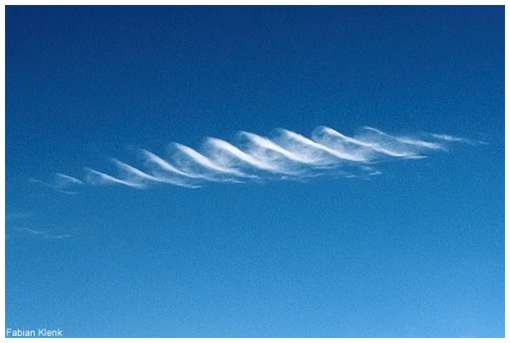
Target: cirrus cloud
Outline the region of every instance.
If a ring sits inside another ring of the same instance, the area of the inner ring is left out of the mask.
[[[428,157],[431,153],[448,151],[449,145],[459,143],[475,144],[473,140],[444,134],[392,135],[372,127],[363,127],[354,136],[348,136],[330,127],[322,126],[315,128],[310,137],[285,129],[278,129],[269,137],[241,130],[231,142],[213,137],[206,137],[201,147],[197,149],[177,143],[171,143],[163,154],[140,148],[136,164],[131,164],[112,158],[111,162],[117,171],[108,173],[96,168],[86,167],[83,180],[61,173],[56,173],[52,182],[34,181],[64,193],[74,193],[76,188],[85,185],[119,185],[139,189],[157,185],[169,185],[190,188],[197,188],[211,182],[222,183],[258,182],[270,180],[300,180],[335,175],[350,177],[364,176],[368,177],[381,174],[379,167],[382,162],[401,160],[416,160]]]

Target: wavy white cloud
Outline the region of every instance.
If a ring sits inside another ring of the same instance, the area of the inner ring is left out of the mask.
[[[97,185],[120,185],[133,188],[143,189],[153,185],[164,184],[182,187],[195,188],[211,182],[233,183],[282,179],[304,179],[332,175],[351,177],[363,176],[367,177],[381,174],[380,170],[376,168],[381,162],[402,159],[423,159],[433,152],[447,151],[448,145],[456,143],[465,143],[474,144],[472,140],[443,134],[391,135],[373,127],[364,127],[355,135],[351,137],[343,134],[331,128],[322,126],[315,129],[310,137],[285,129],[277,129],[271,138],[244,131],[239,132],[232,142],[217,138],[206,137],[201,147],[197,149],[177,143],[171,144],[165,154],[157,153],[141,148],[137,164],[132,165],[112,158],[112,162],[118,171],[109,173],[93,168],[86,168],[83,180],[59,173],[55,174],[55,180],[51,183],[34,180],[57,190],[67,192],[67,189],[86,184]]]
[[[69,189],[71,189],[78,185],[82,185],[84,182],[74,177],[61,173],[55,173],[52,180],[47,182],[38,179],[32,178],[29,179],[30,182],[38,183],[43,185],[56,191],[67,194],[76,194],[76,192]]]

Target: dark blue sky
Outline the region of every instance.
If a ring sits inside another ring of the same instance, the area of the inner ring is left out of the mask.
[[[63,328],[67,337],[502,337],[504,331],[504,7],[60,7],[7,6],[6,14],[6,151],[7,159],[6,328]],[[164,186],[139,190],[121,186],[101,187],[85,185],[75,194],[62,193],[33,180],[48,182],[57,171],[83,179],[84,167],[113,171],[109,158],[131,161],[138,147],[161,152],[170,141],[197,147],[206,135],[230,140],[241,129],[264,135],[279,127],[306,134],[323,124],[350,135],[366,125],[392,133],[442,133],[488,143],[456,145],[421,160],[389,161],[380,168],[382,174],[372,178],[316,178],[307,182],[209,183],[198,189]]]

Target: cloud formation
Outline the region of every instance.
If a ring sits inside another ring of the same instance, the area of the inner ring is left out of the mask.
[[[85,185],[120,185],[132,188],[143,189],[153,185],[163,184],[191,188],[196,188],[212,182],[230,183],[259,182],[270,180],[301,180],[323,176],[366,177],[382,174],[377,167],[384,161],[411,159],[422,159],[435,152],[445,152],[451,144],[460,143],[475,144],[471,140],[444,134],[391,135],[373,127],[364,127],[355,135],[350,137],[328,127],[323,126],[315,128],[310,137],[285,129],[275,130],[274,134],[268,137],[244,131],[238,132],[233,142],[207,136],[199,150],[179,143],[171,143],[163,154],[140,149],[137,164],[129,164],[114,158],[110,161],[117,171],[109,173],[95,168],[86,167],[83,180],[61,173],[55,174],[53,182],[47,182],[31,179],[59,191],[73,193],[70,189]]]
[[[25,233],[30,235],[34,237],[38,237],[43,239],[52,240],[58,240],[70,238],[73,236],[69,234],[61,234],[51,233],[47,231],[37,230],[32,229],[27,227],[18,227],[14,229],[16,230],[16,231]]]
[[[76,192],[71,190],[75,186],[84,184],[84,182],[74,177],[61,173],[55,173],[53,176],[53,180],[46,182],[38,179],[32,178],[28,180],[31,182],[38,183],[43,185],[56,191],[67,194],[76,194]]]

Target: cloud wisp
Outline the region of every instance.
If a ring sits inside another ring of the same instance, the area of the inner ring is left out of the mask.
[[[37,183],[41,184],[56,191],[67,194],[76,194],[77,192],[73,190],[76,186],[85,184],[84,182],[74,177],[61,173],[55,173],[53,176],[53,180],[49,181],[48,182],[33,178],[28,179],[30,182]]]
[[[416,160],[425,158],[433,152],[446,152],[451,144],[474,144],[469,139],[443,134],[392,135],[372,127],[363,127],[356,135],[348,136],[328,127],[322,126],[316,128],[309,137],[286,129],[278,129],[269,137],[245,131],[238,132],[234,140],[230,141],[207,136],[198,150],[178,143],[171,143],[163,154],[140,148],[136,164],[130,164],[114,158],[110,162],[116,168],[116,172],[107,172],[102,169],[86,167],[83,180],[61,173],[55,174],[53,182],[48,182],[32,179],[60,192],[73,193],[70,189],[85,185],[119,185],[132,188],[143,189],[155,185],[169,185],[190,188],[197,188],[212,182],[223,183],[261,182],[271,180],[303,180],[322,176],[367,177],[382,174],[377,167],[383,162],[395,160]]]
[[[73,236],[69,234],[63,234],[51,233],[47,231],[37,230],[26,227],[18,227],[14,229],[16,230],[16,231],[25,233],[34,237],[37,237],[48,240],[58,240],[70,238]]]
[[[58,231],[50,229],[34,229],[31,224],[23,224],[25,220],[34,216],[33,212],[15,212],[11,213],[6,213],[6,239],[15,238],[30,238],[48,240],[61,240],[75,237],[67,232]],[[75,185],[75,182],[71,183]],[[79,183],[83,185],[83,182]]]

